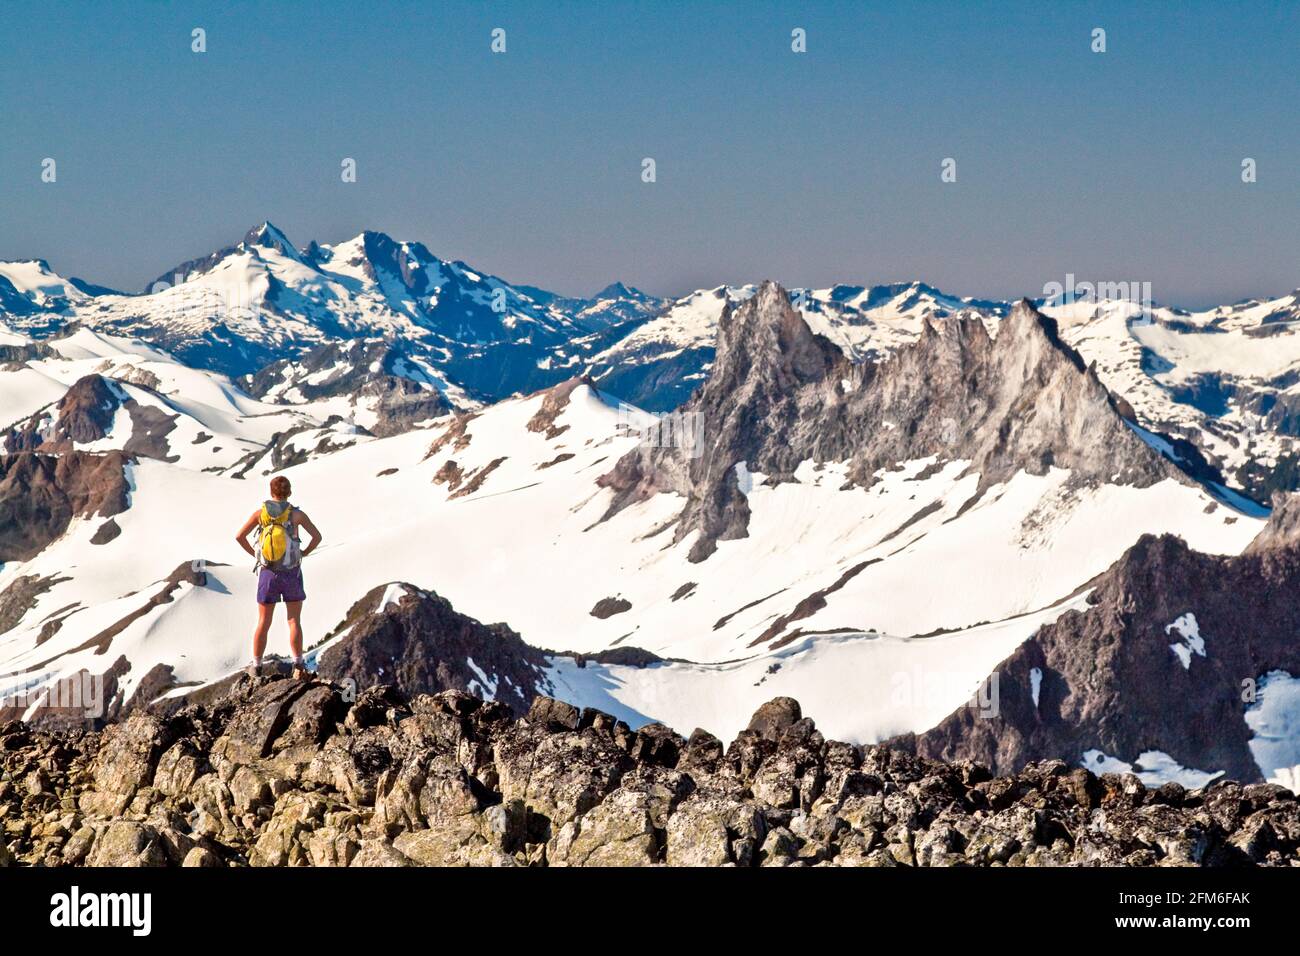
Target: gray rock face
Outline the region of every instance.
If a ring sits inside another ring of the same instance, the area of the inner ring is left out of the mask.
[[[9,452],[43,450],[48,451],[61,450],[75,443],[90,443],[105,437],[122,402],[120,391],[99,374],[91,374],[83,377],[71,386],[53,408],[40,411],[25,423],[10,432],[5,438],[5,450]]]
[[[768,483],[791,481],[800,462],[849,461],[850,481],[869,487],[879,470],[934,455],[939,461],[965,460],[981,477],[979,492],[1021,470],[1043,475],[1050,467],[1069,468],[1078,482],[1148,485],[1179,473],[1126,425],[1111,396],[1092,370],[1057,336],[1055,324],[1024,300],[1015,306],[992,339],[979,317],[953,318],[936,325],[927,320],[921,338],[878,364],[852,364],[831,342],[813,333],[779,286],[767,281],[749,301],[723,311],[715,362],[708,381],[681,409],[702,435],[702,453],[694,457],[690,449],[640,447],[625,455],[600,482],[616,492],[608,514],[667,490],[688,499],[675,530],[675,541],[698,529],[690,559],[705,560],[720,540],[746,536],[749,513],[736,466],[766,475]]]
[[[728,749],[702,730],[686,740],[656,725],[634,732],[611,716],[539,697],[525,718],[512,718],[508,707],[454,691],[405,698],[388,685],[367,689],[350,705],[336,685],[276,678],[243,679],[210,706],[189,705],[167,716],[141,712],[102,731],[38,731],[16,721],[0,725],[0,864],[124,866],[825,866],[1288,865],[1300,846],[1300,802],[1282,787],[1221,782],[1193,792],[1173,784],[1150,791],[1131,775],[1095,775],[1056,760],[1027,765],[1014,775],[996,778],[969,760],[943,764],[885,746],[859,747],[825,739],[791,699],[771,701]]]
[[[1071,611],[1041,629],[998,666],[998,714],[988,718],[964,707],[924,734],[892,742],[932,759],[980,761],[1000,773],[1011,773],[1033,760],[1059,756],[1077,762],[1091,749],[1131,763],[1145,751],[1163,751],[1184,767],[1252,781],[1264,779],[1248,744],[1256,733],[1245,721],[1245,691],[1274,669],[1300,675],[1300,647],[1295,637],[1300,608],[1300,544],[1270,524],[1248,552],[1239,556],[1208,555],[1191,550],[1179,537],[1145,535],[1095,582],[1087,611]],[[1274,519],[1285,530],[1292,519],[1284,511]]]
[[[1288,547],[1300,543],[1300,493],[1275,492],[1272,497],[1272,508],[1267,524],[1246,549],[1246,553],[1256,553]]]
[[[29,560],[65,531],[74,516],[111,516],[126,511],[129,501],[125,467],[128,457],[119,451],[97,454],[69,450],[57,456],[27,452],[0,456],[0,562]]]

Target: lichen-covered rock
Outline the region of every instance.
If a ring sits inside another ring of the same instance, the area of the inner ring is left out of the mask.
[[[413,861],[407,857],[390,844],[380,840],[365,840],[362,844],[348,865],[352,867],[405,867],[414,865]]]
[[[109,824],[96,837],[88,864],[97,867],[164,867],[169,862],[161,835],[153,826],[125,820]]]
[[[636,790],[618,790],[581,816],[566,823],[548,845],[547,858],[551,865],[576,866],[640,866],[654,864],[657,858],[656,838],[647,793]]]
[[[114,725],[104,732],[104,738],[91,770],[95,786],[83,799],[83,810],[109,817],[118,814],[130,804],[138,789],[152,780],[157,760],[164,747],[170,742],[168,727],[161,719],[147,714],[135,714],[122,723]]]

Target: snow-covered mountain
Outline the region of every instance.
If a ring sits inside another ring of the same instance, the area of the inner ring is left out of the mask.
[[[1296,490],[1300,485],[1300,418],[1296,413],[1300,384],[1300,293],[1195,313],[1161,306],[1143,306],[1125,301],[1082,301],[1043,308],[1061,323],[1063,338],[1095,365],[1102,380],[1129,403],[1143,427],[1191,442],[1228,484],[1266,502],[1273,490]]]
[[[627,719],[737,731],[759,704],[777,695],[795,696],[830,734],[861,741],[927,732],[956,711],[1015,650],[1067,613],[1087,615],[1096,582],[1144,534],[1174,534],[1205,555],[1236,555],[1265,526],[1261,510],[1184,472],[1159,435],[1134,426],[1121,402],[1064,341],[1055,323],[1023,302],[1001,320],[978,316],[921,319],[918,336],[872,363],[854,363],[770,282],[721,310],[715,356],[706,385],[680,412],[697,432],[675,432],[582,379],[380,438],[368,437],[288,464],[298,502],[324,530],[327,544],[306,562],[308,642],[313,660],[375,668],[377,657],[348,636],[401,625],[365,623],[408,598],[469,635],[472,621],[501,622],[542,655],[494,665],[471,654],[453,669],[478,692],[516,696],[520,683]],[[18,515],[37,486],[58,501],[57,520],[23,520],[31,533],[0,543],[0,661],[7,695],[77,673],[107,675],[110,712],[226,682],[244,662],[255,579],[230,534],[263,495],[262,485],[161,455],[120,456],[111,430],[91,448],[69,433],[64,452],[11,454],[0,482],[0,513]],[[404,680],[435,680],[437,671],[415,658],[403,664]],[[1093,748],[1129,760],[1100,741],[1065,758],[1078,762]],[[63,442],[54,414],[36,430]],[[83,385],[88,394],[116,393],[114,383]]]
[[[235,376],[250,375],[275,362],[294,361],[320,346],[374,338],[397,344],[407,355],[413,381],[433,385],[461,408],[542,387],[566,378],[580,348],[569,343],[657,311],[661,301],[616,283],[590,300],[568,299],[509,283],[460,262],[441,260],[420,243],[397,241],[382,233],[368,231],[335,246],[312,243],[299,251],[273,224],[263,222],[238,243],[168,269],[140,295],[122,295],[56,276],[44,262],[0,263],[0,317],[12,330],[42,337],[74,323],[108,334],[143,339],[192,366]]]
[[[189,469],[221,472],[252,453],[262,453],[280,433],[325,424],[323,420],[284,405],[256,401],[223,375],[185,366],[173,357],[141,341],[72,327],[68,334],[39,341],[9,332],[2,347],[24,357],[0,366],[0,444],[7,453],[30,451],[50,453],[120,450],[136,456],[167,461]]]
[[[1300,344],[1296,324],[1300,319],[1300,292],[1286,296],[1197,312],[1120,300],[1038,300],[1036,304],[1060,324],[1062,338],[1096,367],[1105,386],[1131,406],[1136,423],[1181,444],[1191,466],[1200,467],[1205,475],[1265,502],[1273,490],[1300,490]],[[603,387],[648,410],[665,411],[680,406],[707,377],[723,306],[752,296],[753,286],[698,291],[673,303],[659,316],[638,326],[591,357],[584,369]],[[869,287],[851,286],[792,291],[793,301],[810,326],[858,362],[875,362],[920,336],[925,321],[980,315],[991,329],[1010,312],[1011,303],[951,297],[919,282]]]

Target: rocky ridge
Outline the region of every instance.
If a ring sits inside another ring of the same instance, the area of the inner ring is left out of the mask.
[[[899,738],[893,743],[935,760],[974,759],[1004,773],[1049,755],[1077,761],[1093,749],[1127,762],[1150,750],[1167,754],[1182,766],[1250,781],[1263,779],[1251,746],[1258,733],[1247,723],[1251,688],[1261,686],[1269,673],[1300,675],[1300,647],[1295,638],[1300,611],[1300,540],[1296,518],[1298,495],[1277,496],[1269,523],[1243,555],[1229,556],[1200,553],[1173,535],[1145,535],[1093,584],[1086,611],[1071,611],[1043,627],[998,666],[999,713],[987,719],[964,707],[924,734]],[[1290,767],[1266,767],[1269,773]]]
[[[1300,843],[1300,802],[1282,786],[1221,783],[1190,793],[1173,783],[1150,791],[1131,775],[1095,775],[1054,760],[1028,766],[1013,776],[994,778],[978,764],[933,762],[884,746],[859,747],[825,739],[791,698],[766,703],[729,747],[702,729],[685,738],[655,723],[635,731],[609,715],[538,696],[524,718],[511,718],[509,707],[453,691],[406,700],[388,686],[372,687],[350,701],[337,685],[272,677],[241,681],[212,706],[190,705],[168,716],[141,712],[100,732],[41,732],[15,721],[0,727],[0,804],[5,824],[0,863],[111,866],[404,866],[413,865],[652,866],[881,866],[1296,865]]]
[[[21,452],[64,453],[105,439],[113,432],[119,411],[125,411],[129,417],[130,434],[118,437],[127,456],[153,458],[165,461],[176,461],[169,446],[168,436],[175,426],[175,416],[157,407],[143,404],[129,395],[117,381],[95,373],[77,379],[58,402],[36,412],[25,421],[14,424],[5,435],[0,450],[9,454]],[[153,390],[146,382],[136,382],[137,387]]]
[[[674,532],[677,541],[698,530],[691,560],[707,559],[719,541],[746,536],[749,513],[738,468],[772,483],[793,480],[800,462],[848,461],[850,482],[869,487],[880,469],[932,457],[939,461],[965,461],[981,476],[978,493],[1022,470],[1039,475],[1054,467],[1068,469],[1076,482],[1148,485],[1183,474],[1146,444],[1126,422],[1123,409],[1074,350],[1060,340],[1054,322],[1022,299],[992,337],[978,316],[955,317],[936,324],[926,318],[920,338],[879,363],[853,364],[836,345],[811,329],[779,285],[766,281],[750,300],[725,308],[719,327],[716,358],[707,381],[680,410],[703,440],[701,448],[641,446],[624,456],[600,482],[616,492],[608,514],[664,491],[683,495],[687,501]]]

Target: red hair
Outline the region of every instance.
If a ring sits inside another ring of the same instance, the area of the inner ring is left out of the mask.
[[[289,479],[283,476],[277,476],[270,481],[270,493],[273,498],[283,500],[287,500],[291,494],[291,485]]]

